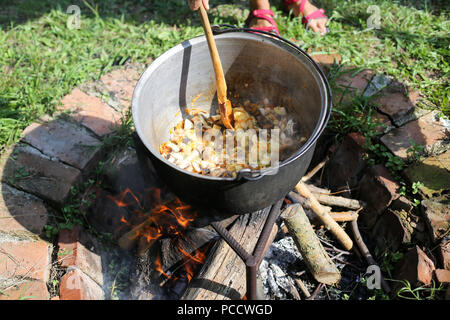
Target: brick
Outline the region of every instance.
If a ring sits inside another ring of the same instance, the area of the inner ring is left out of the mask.
[[[2,294],[0,292],[0,300],[49,300],[49,293],[47,289],[46,283],[41,281],[31,280],[22,280],[8,289]]]
[[[396,125],[400,126],[414,118],[414,112],[419,96],[419,92],[415,91],[407,92],[407,88],[401,83],[397,81],[393,81],[391,84],[379,92],[379,96],[373,99],[373,101],[383,113],[389,115]]]
[[[375,165],[366,172],[359,184],[359,198],[367,204],[365,212],[360,216],[363,223],[369,228],[373,227],[378,217],[393,201],[399,197],[397,191],[399,187],[395,180],[386,168],[381,165]]]
[[[41,200],[31,195],[13,188],[4,183],[0,183],[0,232],[15,234],[24,234],[33,233],[31,234],[41,235],[48,220],[48,210]]]
[[[24,277],[31,278],[42,281],[46,283],[49,278],[49,272],[51,261],[51,247],[47,242],[41,241],[22,241],[20,242],[0,242],[0,278]]]
[[[419,163],[411,165],[403,171],[405,175],[411,183],[417,182],[421,182],[423,185],[419,187],[420,192],[427,197],[433,197],[438,196],[446,191],[450,190],[450,149],[444,153],[437,156],[432,156]]]
[[[71,186],[77,185],[81,179],[81,172],[77,169],[59,162],[60,161],[54,161],[44,155],[37,150],[27,145],[22,144],[18,144],[3,155],[0,164],[0,173],[2,180],[17,188],[59,205],[63,204],[69,195]]]
[[[443,196],[437,198],[427,199],[422,201],[422,206],[424,207],[425,219],[428,224],[433,242],[437,242],[447,235],[450,231],[450,196]]]
[[[402,245],[406,245],[411,242],[412,234],[412,229],[405,217],[404,212],[388,209],[378,220],[372,231],[372,237],[375,241],[378,249],[382,252],[386,250],[393,252],[397,251]]]
[[[113,71],[105,75],[100,79],[106,86],[108,91],[116,98],[118,98],[121,103],[125,108],[129,108],[131,104],[132,95],[136,84],[141,74],[132,68],[128,68],[124,67]]]
[[[412,145],[412,141],[418,145],[424,146],[426,151],[429,153],[434,153],[445,147],[446,144],[444,140],[450,139],[450,134],[448,130],[440,121],[436,119],[437,112],[431,112],[426,115],[416,120],[410,122],[398,128],[392,130],[381,138],[381,140],[391,152],[402,159],[406,159],[409,156],[407,151]]]
[[[335,64],[339,64],[342,60],[342,59],[339,53],[332,53],[330,54],[311,54],[311,56],[315,62],[319,64],[322,69],[327,73],[331,67]]]
[[[63,276],[61,280],[60,289],[60,300],[104,300],[105,298],[104,293],[101,287],[81,271],[77,269],[73,269]]]
[[[352,96],[357,96],[362,94],[366,88],[371,79],[375,74],[373,70],[366,69],[362,71],[355,74],[354,70],[347,70],[342,76],[337,79],[335,87],[333,91],[333,102],[336,104],[341,101],[345,103],[351,100]]]
[[[113,81],[114,77],[114,71],[102,77],[108,85],[107,85],[99,79],[83,83],[78,88],[89,95],[94,96],[105,102],[116,111],[121,112],[125,109],[129,108],[133,90],[139,75],[143,73],[146,68],[146,64],[140,63],[127,63],[122,68],[126,76],[124,79],[119,79],[119,81]],[[124,82],[120,85],[126,86],[126,88],[114,87],[115,82]],[[148,64],[152,63],[152,58],[148,58],[147,63]],[[115,71],[116,77],[119,72]]]
[[[101,157],[100,141],[88,133],[87,130],[75,123],[60,119],[51,119],[43,123],[33,123],[22,132],[24,136],[23,140],[48,156],[57,158],[63,162],[68,164],[83,171],[88,171],[97,164]]]
[[[447,270],[450,270],[450,240],[444,240],[440,243],[439,248],[439,257],[441,261],[443,268]]]
[[[58,259],[62,267],[77,267],[101,286],[103,285],[102,261],[100,255],[96,253],[95,249],[99,250],[97,241],[92,237],[83,229],[77,226],[71,230],[65,229],[60,231],[58,243],[59,244]]]
[[[393,79],[390,77],[383,74],[376,74],[371,80],[364,92],[364,96],[366,97],[370,97],[374,95],[387,86],[391,83]]]
[[[393,210],[401,211],[405,211],[406,214],[410,214],[413,211],[414,207],[414,206],[411,201],[407,198],[403,196],[400,196],[400,197],[393,201],[390,207]]]
[[[440,269],[436,269],[435,271],[435,275],[436,279],[439,283],[448,284],[450,284],[450,271],[448,270]]]
[[[375,127],[375,131],[380,133],[382,134],[386,133],[390,131],[394,128],[394,126],[388,116],[382,114],[378,112],[374,112],[372,115],[372,121],[377,123],[379,124]]]
[[[333,190],[347,187],[354,188],[358,184],[366,164],[363,158],[365,152],[362,146],[364,143],[364,137],[356,133],[354,133],[347,136],[332,155],[325,169],[325,173],[328,178],[328,184]]]
[[[423,284],[427,285],[430,284],[432,279],[435,268],[433,261],[417,246],[410,249],[398,263],[395,268],[396,270],[394,276],[395,279],[402,280],[408,280],[411,285],[415,286]]]
[[[393,200],[389,208],[391,210],[395,212],[401,221],[407,232],[411,233],[411,240],[415,243],[419,242],[420,243],[428,241],[428,237],[426,223],[423,218],[423,216],[418,207],[415,207],[411,201],[403,196],[401,196],[397,199]],[[402,242],[403,245],[408,242]]]
[[[88,95],[77,88],[75,88],[72,92],[64,97],[61,102],[62,106],[59,110],[68,110],[72,112],[70,116],[94,132],[97,136],[103,136],[112,132],[117,128],[120,123],[120,119],[121,115],[119,113],[96,97]]]

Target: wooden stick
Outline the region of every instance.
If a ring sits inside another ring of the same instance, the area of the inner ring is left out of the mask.
[[[359,231],[357,220],[353,221],[352,221],[351,225],[355,240],[359,248],[366,260],[369,265],[378,265],[365,244]],[[390,287],[384,278],[382,274],[381,276],[381,285],[384,291],[388,293],[391,291]]]
[[[119,246],[123,249],[126,250],[131,250],[135,245],[138,239],[138,238],[142,233],[143,229],[147,227],[150,223],[150,219],[146,219],[144,222],[135,227],[131,230],[123,235],[118,241]]]
[[[288,229],[308,268],[316,280],[319,282],[327,284],[335,284],[339,282],[341,278],[340,272],[327,254],[318,238],[317,237],[304,211],[300,204],[295,204],[286,208],[281,215]]]
[[[358,213],[355,211],[347,211],[343,212],[330,212],[330,214],[334,221],[339,222],[345,222],[357,220],[358,216]]]
[[[323,283],[320,283],[316,288],[313,293],[308,299],[309,300],[314,300],[318,293],[320,292],[324,285]]]
[[[312,295],[309,292],[309,291],[303,281],[299,278],[294,278],[294,280],[307,299]]]
[[[358,211],[353,211],[333,212],[331,207],[326,206],[322,206],[330,215],[336,222],[343,222],[352,221],[358,218]],[[310,211],[311,207],[310,202],[306,199],[294,192],[290,192],[287,197],[294,203],[300,203],[305,209],[309,209],[305,213],[314,225],[318,219],[315,213]]]
[[[310,200],[312,210],[316,213],[318,217],[326,228],[332,232],[332,233],[338,240],[343,246],[346,250],[350,250],[353,246],[353,242],[347,234],[333,219],[330,215],[322,206],[317,200],[315,196],[311,193],[304,183],[300,181],[295,188],[298,193],[305,198]]]
[[[360,201],[353,199],[349,199],[344,197],[327,195],[328,194],[319,193],[312,191],[312,193],[316,198],[319,203],[330,206],[335,206],[342,207],[354,210],[358,210],[358,209],[362,208],[362,204]]]
[[[328,156],[323,160],[307,174],[306,175],[302,177],[301,181],[304,182],[308,181],[309,180],[325,165],[328,160]]]
[[[301,299],[300,295],[298,291],[294,285],[290,283],[289,286],[289,292],[292,296],[294,300],[301,300]]]
[[[306,184],[309,190],[314,193],[318,193],[325,194],[329,195],[330,194],[330,190],[323,188],[318,187],[314,185],[308,184]]]
[[[303,197],[298,194],[299,193],[294,192],[290,191],[292,192],[289,192],[288,197],[290,200],[296,203],[299,203],[306,209],[312,210],[311,204],[310,200]],[[322,208],[327,212],[331,212],[332,208],[331,207],[322,205]]]

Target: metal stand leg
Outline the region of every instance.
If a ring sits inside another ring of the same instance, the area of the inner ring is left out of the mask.
[[[263,258],[264,249],[269,239],[270,233],[276,220],[280,214],[282,200],[280,200],[274,205],[273,205],[265,222],[264,226],[254,250],[254,254],[250,255],[233,237],[230,233],[217,222],[212,223],[213,227],[239,256],[244,262],[246,266],[246,281],[247,291],[246,295],[248,300],[257,300],[257,274],[259,266]]]

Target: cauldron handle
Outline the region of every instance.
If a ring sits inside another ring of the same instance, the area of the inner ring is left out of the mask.
[[[266,175],[276,174],[278,171],[279,167],[270,167],[272,168],[267,168],[263,170],[257,170],[245,169],[241,170],[237,173],[237,177],[236,179],[237,181],[241,180],[254,181],[260,180],[262,178]]]

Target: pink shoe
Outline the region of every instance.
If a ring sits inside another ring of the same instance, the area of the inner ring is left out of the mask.
[[[308,25],[311,20],[315,19],[328,18],[324,13],[325,13],[324,9],[319,9],[315,11],[309,15],[305,17],[303,14],[304,9],[306,2],[306,0],[284,0],[284,6],[288,6],[292,4],[300,2],[299,12],[303,15],[302,22],[305,26],[307,30],[308,29]]]
[[[276,22],[273,18],[274,14],[273,11],[269,10],[265,10],[259,9],[261,10],[254,10],[250,12],[245,22],[245,26],[246,24],[247,28],[252,18],[258,18],[266,20],[272,24],[272,26],[266,26],[258,27],[259,26],[250,27],[253,29],[269,32],[275,33],[280,36]]]

